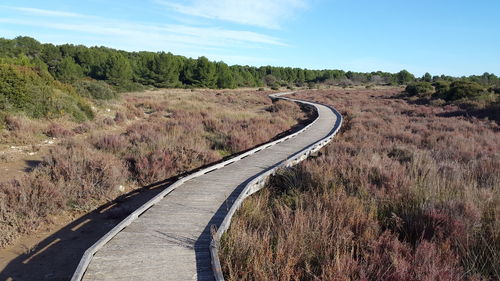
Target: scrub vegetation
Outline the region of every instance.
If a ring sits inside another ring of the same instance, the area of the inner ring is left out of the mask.
[[[219,91],[205,90],[192,91],[184,90],[159,90],[124,94],[122,100],[107,103],[108,109],[98,114],[94,121],[81,123],[67,121],[55,122],[28,120],[18,117],[8,117],[6,135],[15,141],[18,133],[28,143],[32,136],[41,135],[55,137],[57,142],[47,152],[33,171],[15,179],[7,179],[0,183],[0,246],[5,246],[21,235],[31,233],[52,216],[67,212],[86,212],[116,197],[126,191],[180,174],[221,159],[225,156],[242,151],[269,140],[292,127],[307,117],[294,102],[279,101],[273,104],[267,96],[270,92],[258,92],[254,90]]]
[[[294,168],[283,170],[271,179],[266,188],[246,200],[234,219],[221,244],[223,268],[227,280],[496,280],[500,279],[500,143],[499,126],[495,122],[448,114],[460,109],[456,105],[434,106],[412,104],[400,98],[400,89],[358,89],[311,91],[299,94],[300,98],[319,101],[334,106],[341,111],[345,119],[342,131],[317,157],[305,161]]]
[[[498,81],[495,76],[485,74],[482,78],[483,83],[478,82],[466,79],[456,80],[435,79],[434,82],[423,81],[413,82],[408,84],[403,95],[408,101],[420,104],[426,104],[436,106],[457,105],[459,107],[455,113],[457,115],[471,115],[483,118],[488,118],[500,123],[500,87]]]
[[[297,96],[333,105],[346,117],[342,133],[316,157],[274,176],[268,186],[245,202],[224,239],[221,250],[224,272],[230,280],[499,280],[500,226],[500,149],[499,126],[500,78],[490,73],[466,77],[434,76],[428,73],[419,78],[404,69],[394,74],[380,71],[367,73],[338,70],[314,70],[286,67],[229,65],[202,57],[194,59],[163,52],[129,52],[103,47],[43,44],[30,37],[18,37],[14,39],[0,39],[0,164],[13,161],[4,150],[21,146],[30,153],[42,155],[30,172],[15,178],[0,177],[0,247],[8,245],[21,235],[32,233],[53,216],[66,212],[78,214],[89,211],[127,191],[186,172],[267,141],[310,117],[294,103],[280,101],[271,103],[266,89],[310,89]]]

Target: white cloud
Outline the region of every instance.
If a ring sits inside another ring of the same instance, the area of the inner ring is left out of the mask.
[[[23,7],[14,7],[6,6],[3,8],[6,8],[23,12],[28,14],[40,16],[57,17],[79,18],[87,17],[84,15],[80,14],[71,12],[61,11],[49,10],[33,8]]]
[[[81,19],[75,18],[64,19],[47,17],[42,20],[35,18],[0,18],[0,22],[29,26],[91,34],[112,36],[128,38],[131,41],[139,41],[143,45],[145,41],[149,44],[158,45],[159,42],[163,43],[184,44],[194,45],[202,47],[223,47],[228,48],[232,47],[259,48],[266,45],[288,46],[278,38],[251,31],[226,29],[218,27],[201,27],[171,24],[145,24],[112,20],[95,17],[90,22],[85,15],[80,15]],[[60,14],[57,12],[52,10],[52,14]],[[49,14],[47,10],[45,14]]]
[[[177,12],[192,16],[222,20],[246,25],[250,25],[268,28],[276,29],[280,28],[282,22],[294,16],[297,10],[307,8],[307,4],[305,0],[241,0],[237,1],[233,0],[191,0],[189,4],[182,4],[175,2],[160,0],[155,1]]]
[[[43,42],[83,44],[89,46],[100,45],[132,51],[168,51],[176,54],[194,57],[204,55],[212,59],[218,60],[222,59],[231,64],[245,64],[256,65],[270,59],[263,56],[249,56],[247,51],[259,49],[265,50],[273,46],[283,47],[288,45],[279,38],[255,31],[225,28],[201,23],[167,24],[155,22],[138,22],[108,18],[55,10],[46,10],[24,7],[6,7],[15,12],[0,18],[1,27],[11,30],[19,30],[19,27],[25,26],[23,34],[35,37]],[[241,56],[242,50],[245,55]]]

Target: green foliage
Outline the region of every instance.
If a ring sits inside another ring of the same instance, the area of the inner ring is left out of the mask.
[[[409,95],[414,96],[427,96],[431,95],[434,91],[434,89],[431,83],[427,82],[414,82],[409,84],[408,84],[405,90]]]
[[[471,98],[479,96],[485,93],[484,87],[479,84],[475,82],[463,81],[455,81],[450,84],[450,88],[445,96],[445,100],[451,101],[466,98]]]
[[[117,98],[118,96],[117,92],[111,87],[106,83],[102,81],[88,80],[80,80],[73,84],[78,94],[83,97],[96,99],[99,100],[108,100]]]
[[[5,64],[0,64],[0,110],[4,112],[25,112],[28,116],[36,118],[49,117],[56,117],[64,114],[68,114],[78,121],[82,121],[93,118],[93,112],[88,104],[71,91],[71,87],[65,87],[56,81],[52,80],[50,76],[42,75],[32,68]]]
[[[199,57],[196,63],[195,76],[195,81],[196,81],[195,85],[199,87],[214,88],[217,80],[215,64],[210,62],[206,57]]]
[[[286,67],[278,67],[266,66],[259,67],[243,66],[228,66],[223,63],[210,61],[205,57],[193,59],[162,52],[126,52],[103,47],[89,47],[67,44],[57,46],[50,44],[42,44],[30,37],[18,37],[11,40],[0,38],[0,62],[5,63],[9,59],[15,60],[14,65],[35,66],[40,69],[48,70],[55,78],[63,82],[73,83],[86,76],[96,80],[103,80],[113,85],[120,91],[139,89],[139,85],[159,87],[194,87],[217,88],[254,87],[282,85],[290,85],[303,86],[309,83],[327,83],[331,85],[342,83],[350,85],[370,83],[383,85],[392,84],[406,85],[411,82],[415,81],[415,76],[405,70],[394,74],[380,71],[367,73],[337,70],[314,70]],[[500,81],[498,77],[490,73],[460,79],[480,84],[486,87],[500,87]],[[425,82],[454,81],[459,79],[448,76],[432,76],[428,72],[420,79]]]
[[[83,72],[81,67],[77,64],[75,62],[72,57],[65,57],[55,67],[55,77],[59,80],[63,82],[73,82],[82,77],[83,76]]]
[[[133,55],[131,58],[134,72],[134,80],[144,85],[152,85],[156,87],[177,87],[181,86],[181,82],[179,80],[179,74],[181,65],[180,58],[170,53],[163,53],[141,52]]]
[[[18,37],[17,37],[13,40],[15,49],[14,50],[18,55],[20,54],[24,54],[31,58],[38,56],[41,53],[42,49],[42,44],[33,38],[25,36],[20,36]]]
[[[227,64],[223,63],[224,62],[221,62],[217,63],[217,87],[220,88],[236,88],[236,81],[233,74],[232,74],[230,69]]]
[[[435,87],[435,92],[434,96],[437,98],[443,99],[447,99],[446,98],[450,89],[450,84],[452,84],[448,81],[443,80],[433,83],[434,89]]]
[[[415,76],[406,70],[402,70],[396,74],[397,83],[401,85],[404,85],[415,80]]]
[[[111,53],[107,58],[103,68],[103,72],[105,80],[107,80],[112,84],[117,86],[131,80],[132,78],[132,69],[129,60],[124,57],[121,53]]]
[[[422,79],[423,81],[428,82],[432,82],[432,75],[430,73],[426,72],[423,76]]]
[[[3,90],[0,102],[3,110],[12,110],[29,111],[28,104],[35,104],[35,98],[46,97],[54,97],[57,88],[67,96],[75,98],[108,99],[116,97],[115,92],[140,90],[146,87],[201,87],[205,88],[270,87],[274,89],[281,87],[306,86],[313,87],[319,83],[349,86],[369,83],[376,85],[409,85],[406,90],[417,95],[429,95],[431,88],[429,84],[409,84],[415,81],[415,76],[405,70],[395,73],[378,71],[369,73],[337,70],[312,70],[299,68],[266,66],[258,67],[236,65],[230,66],[222,62],[214,62],[205,57],[194,59],[163,52],[128,52],[102,47],[88,47],[81,45],[66,44],[57,46],[52,44],[42,44],[31,37],[18,37],[12,40],[0,38],[0,63],[2,67]],[[500,79],[493,74],[485,73],[481,75],[458,78],[442,75],[433,77],[427,72],[420,80],[425,83],[433,81],[436,93],[432,97],[448,101],[479,96],[487,89],[498,94],[500,86]],[[31,115],[53,112],[53,106],[33,106]],[[84,112],[82,101],[74,101],[80,111]],[[61,83],[72,84],[77,88],[78,96],[73,87]],[[80,115],[73,110],[75,116],[86,116],[91,113]],[[109,88],[105,83],[112,85],[113,89]],[[48,99],[40,102],[48,104]]]
[[[277,81],[276,77],[270,74],[269,74],[264,77],[264,83],[268,86],[274,86],[277,82]]]

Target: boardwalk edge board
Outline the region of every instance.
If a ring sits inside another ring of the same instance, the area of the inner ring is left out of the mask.
[[[268,178],[276,172],[279,168],[286,167],[290,167],[295,165],[306,159],[311,154],[319,150],[331,141],[338,132],[342,124],[342,115],[333,107],[323,104],[315,102],[314,103],[305,101],[282,97],[279,97],[291,93],[281,93],[279,94],[270,95],[271,98],[276,98],[283,99],[314,106],[316,104],[324,105],[330,109],[337,116],[337,120],[333,129],[326,137],[314,143],[293,155],[291,158],[280,163],[258,176],[248,183],[235,201],[218,229],[214,235],[210,244],[210,248],[212,268],[214,275],[216,281],[224,281],[224,278],[218,252],[220,240],[229,227],[233,216],[240,207],[246,198],[263,188],[266,183]],[[315,121],[319,119],[318,117]]]
[[[292,138],[303,132],[309,128],[319,120],[319,116],[309,124],[300,130],[277,140],[264,144],[253,149],[222,162],[208,167],[188,175],[178,180],[133,212],[108,232],[89,248],[84,253],[71,279],[73,281],[81,281],[94,255],[106,244],[114,237],[150,208],[158,203],[167,195],[187,181],[221,168],[262,150]],[[274,171],[278,167],[274,167],[252,181],[252,190],[246,186],[243,194],[249,191],[256,190],[245,196],[246,197],[257,190],[256,180],[261,179],[260,185],[264,184],[269,172]],[[287,92],[268,95],[272,99],[281,99],[288,100],[307,105],[311,105],[315,108],[314,103],[281,97],[283,95],[291,94],[294,92]],[[217,232],[222,231],[218,237],[220,238],[228,227],[232,216],[237,209],[231,208],[230,213],[225,218],[223,223]],[[216,248],[213,252],[211,246],[212,264],[216,278],[218,278],[216,269],[221,267]],[[288,166],[296,164],[291,163],[301,158],[297,163],[301,161],[306,158],[308,154],[303,158],[297,156],[305,150],[324,141],[320,141],[312,145],[295,155],[286,162]],[[242,200],[239,196],[233,207],[237,204],[240,205]],[[218,239],[211,242],[212,246],[218,244]],[[339,116],[335,110],[329,107]],[[216,258],[215,263],[213,257],[215,256]],[[283,162],[278,166],[282,166]]]

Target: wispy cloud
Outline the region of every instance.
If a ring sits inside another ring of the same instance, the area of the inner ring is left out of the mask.
[[[277,37],[243,27],[231,28],[213,25],[209,20],[192,17],[193,21],[176,23],[171,21],[167,23],[163,22],[149,22],[119,19],[75,13],[68,11],[41,9],[28,7],[0,6],[5,10],[11,10],[6,14],[0,13],[0,23],[9,30],[18,30],[20,26],[31,31],[24,34],[55,43],[69,43],[91,45],[105,45],[111,47],[133,51],[145,50],[154,51],[168,51],[178,54],[194,57],[204,55],[212,59],[227,59],[227,63],[248,64],[255,65],[270,60],[264,56],[256,56],[246,55],[257,50],[265,50],[272,47],[288,47],[287,43]]]
[[[39,21],[35,20],[4,18],[0,18],[0,22],[8,23],[12,24],[33,26],[61,30],[101,35],[118,36],[124,36],[133,41],[137,41],[138,39],[151,41],[156,40],[165,43],[169,42],[178,43],[193,44],[199,46],[227,47],[236,46],[251,48],[259,47],[263,45],[270,45],[287,46],[280,39],[255,32],[247,31],[231,30],[213,27],[196,27],[181,25],[151,25],[105,20],[95,20],[91,23],[85,22]]]
[[[61,11],[49,10],[33,8],[25,7],[24,7],[23,7],[1,6],[4,8],[15,10],[23,12],[27,14],[39,16],[56,17],[77,18],[82,18],[87,17],[87,16],[80,14],[71,12]]]
[[[192,16],[227,21],[245,25],[249,25],[275,29],[281,28],[282,22],[294,16],[297,11],[308,7],[305,0],[242,0],[238,1],[230,0],[192,0],[187,4],[183,4],[176,2],[161,0],[157,0],[156,2],[169,8],[179,13]]]

